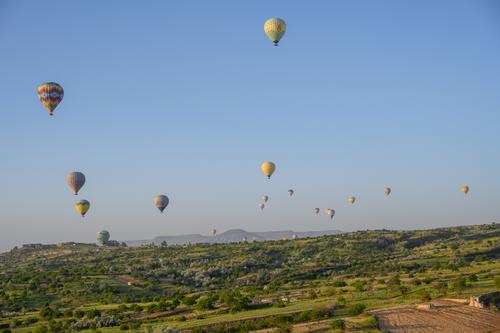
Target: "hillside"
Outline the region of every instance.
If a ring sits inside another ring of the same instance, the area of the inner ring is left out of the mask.
[[[105,332],[118,332],[118,326],[155,327],[166,324],[199,332],[238,327],[236,332],[259,328],[293,325],[320,319],[331,321],[340,316],[346,320],[349,327],[357,327],[357,321],[349,321],[358,304],[371,309],[443,297],[465,297],[495,290],[500,287],[500,224],[491,224],[416,231],[374,230],[292,240],[167,246],[151,245],[136,247],[100,247],[89,244],[67,244],[44,249],[16,249],[0,255],[0,309],[3,319],[0,325],[23,333],[40,326],[48,325],[77,329],[106,326]],[[240,237],[240,231],[231,231],[229,235]],[[88,313],[94,307],[98,313]]]
[[[298,232],[290,230],[259,232],[250,232],[240,229],[232,229],[216,235],[214,236],[210,236],[198,234],[193,234],[169,236],[159,236],[149,240],[129,240],[124,242],[129,246],[139,246],[149,244],[161,245],[164,241],[168,245],[198,244],[201,243],[234,243],[244,241],[255,241],[276,240],[298,238],[316,237],[321,236],[338,234],[342,232],[339,230],[313,231]]]

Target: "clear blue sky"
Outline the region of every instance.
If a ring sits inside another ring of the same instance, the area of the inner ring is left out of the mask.
[[[389,228],[421,228],[500,221],[500,5],[495,1],[245,1],[47,1],[0,1],[0,99],[0,250],[25,242],[94,241],[96,231],[108,229],[113,239],[145,239],[161,235],[241,228],[251,231],[287,229],[299,230]],[[65,98],[51,118],[37,99],[36,86],[47,81],[59,82],[65,89]],[[274,15],[285,19],[289,28],[279,47],[274,47],[263,32],[263,22]],[[78,198],[72,195],[66,184],[65,176],[74,169],[85,173],[88,181]],[[172,202],[162,216],[152,205],[153,196],[165,192]],[[77,198],[91,200],[92,208],[83,221],[73,208]],[[279,167],[270,182],[260,173],[260,163],[270,159]],[[338,211],[333,223],[325,215],[313,216],[313,207],[331,207]],[[258,210],[259,197],[266,193],[272,198],[263,214]],[[472,188],[467,198],[458,190],[465,182]],[[389,199],[382,194],[385,184],[394,188]],[[349,194],[359,198],[354,207],[347,204]],[[289,187],[297,192],[293,198],[286,197]]]

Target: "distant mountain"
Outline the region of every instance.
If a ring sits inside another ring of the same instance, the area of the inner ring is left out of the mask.
[[[129,246],[140,246],[146,244],[160,244],[164,241],[169,245],[193,244],[198,243],[232,243],[246,241],[258,241],[275,240],[299,238],[316,237],[326,235],[332,235],[342,233],[342,231],[338,230],[314,231],[297,232],[290,230],[259,232],[250,232],[240,229],[232,229],[215,236],[210,236],[198,234],[191,234],[171,236],[159,236],[149,240],[130,240],[124,242]]]

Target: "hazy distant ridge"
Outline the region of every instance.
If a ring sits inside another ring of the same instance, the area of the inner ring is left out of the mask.
[[[338,230],[314,231],[297,232],[292,230],[273,231],[263,232],[250,232],[240,229],[232,229],[215,236],[210,236],[198,234],[191,234],[171,236],[159,236],[149,240],[133,240],[125,241],[128,246],[138,246],[152,243],[159,244],[164,241],[170,245],[180,244],[211,243],[228,243],[239,242],[244,240],[251,241],[253,240],[258,241],[288,239],[292,239],[295,234],[297,238],[316,237],[326,235],[332,235],[342,233],[342,231]]]

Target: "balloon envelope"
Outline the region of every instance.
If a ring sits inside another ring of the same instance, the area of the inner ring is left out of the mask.
[[[288,193],[290,197],[293,196],[294,192],[294,190],[290,189],[289,188]]]
[[[349,196],[348,201],[350,204],[354,204],[354,203],[356,200],[357,199],[353,196]]]
[[[391,192],[392,191],[390,187],[385,187],[384,189],[384,193],[388,196]]]
[[[335,210],[329,208],[325,210],[325,214],[331,218],[332,220],[335,214]]]
[[[273,162],[267,161],[262,164],[261,167],[262,172],[269,178],[270,178],[272,174],[273,174],[276,168],[275,164]]]
[[[265,203],[267,203],[268,199],[269,201],[269,196],[265,195],[261,197],[261,200]]]
[[[54,111],[59,104],[62,100],[64,96],[64,91],[62,87],[58,84],[54,82],[48,82],[38,86],[37,91],[38,97],[40,101],[47,109],[50,115],[52,115]]]
[[[67,182],[70,188],[73,192],[76,196],[77,195],[79,191],[83,186],[85,183],[86,179],[83,173],[79,172],[71,172],[67,177]]]
[[[262,210],[265,208],[265,205],[262,203],[257,206]]]
[[[285,33],[286,31],[286,24],[284,20],[280,18],[270,18],[265,22],[264,27],[264,31],[268,37],[274,44],[276,47]]]
[[[88,211],[90,207],[90,202],[86,200],[79,200],[81,201],[77,202],[75,206],[77,211],[81,214],[82,217],[86,216],[85,215]]]
[[[469,186],[465,185],[461,187],[461,193],[462,191],[465,195],[466,194],[468,193],[470,189]]]
[[[104,230],[97,233],[96,236],[97,241],[104,245],[105,243],[109,241],[110,237],[110,233],[108,231]]]
[[[169,200],[167,196],[165,195],[157,195],[154,199],[154,205],[161,211],[159,212],[163,212],[166,207],[168,206],[169,202]]]
[[[316,213],[314,214],[318,214],[320,212],[320,208],[315,208],[312,210]]]

